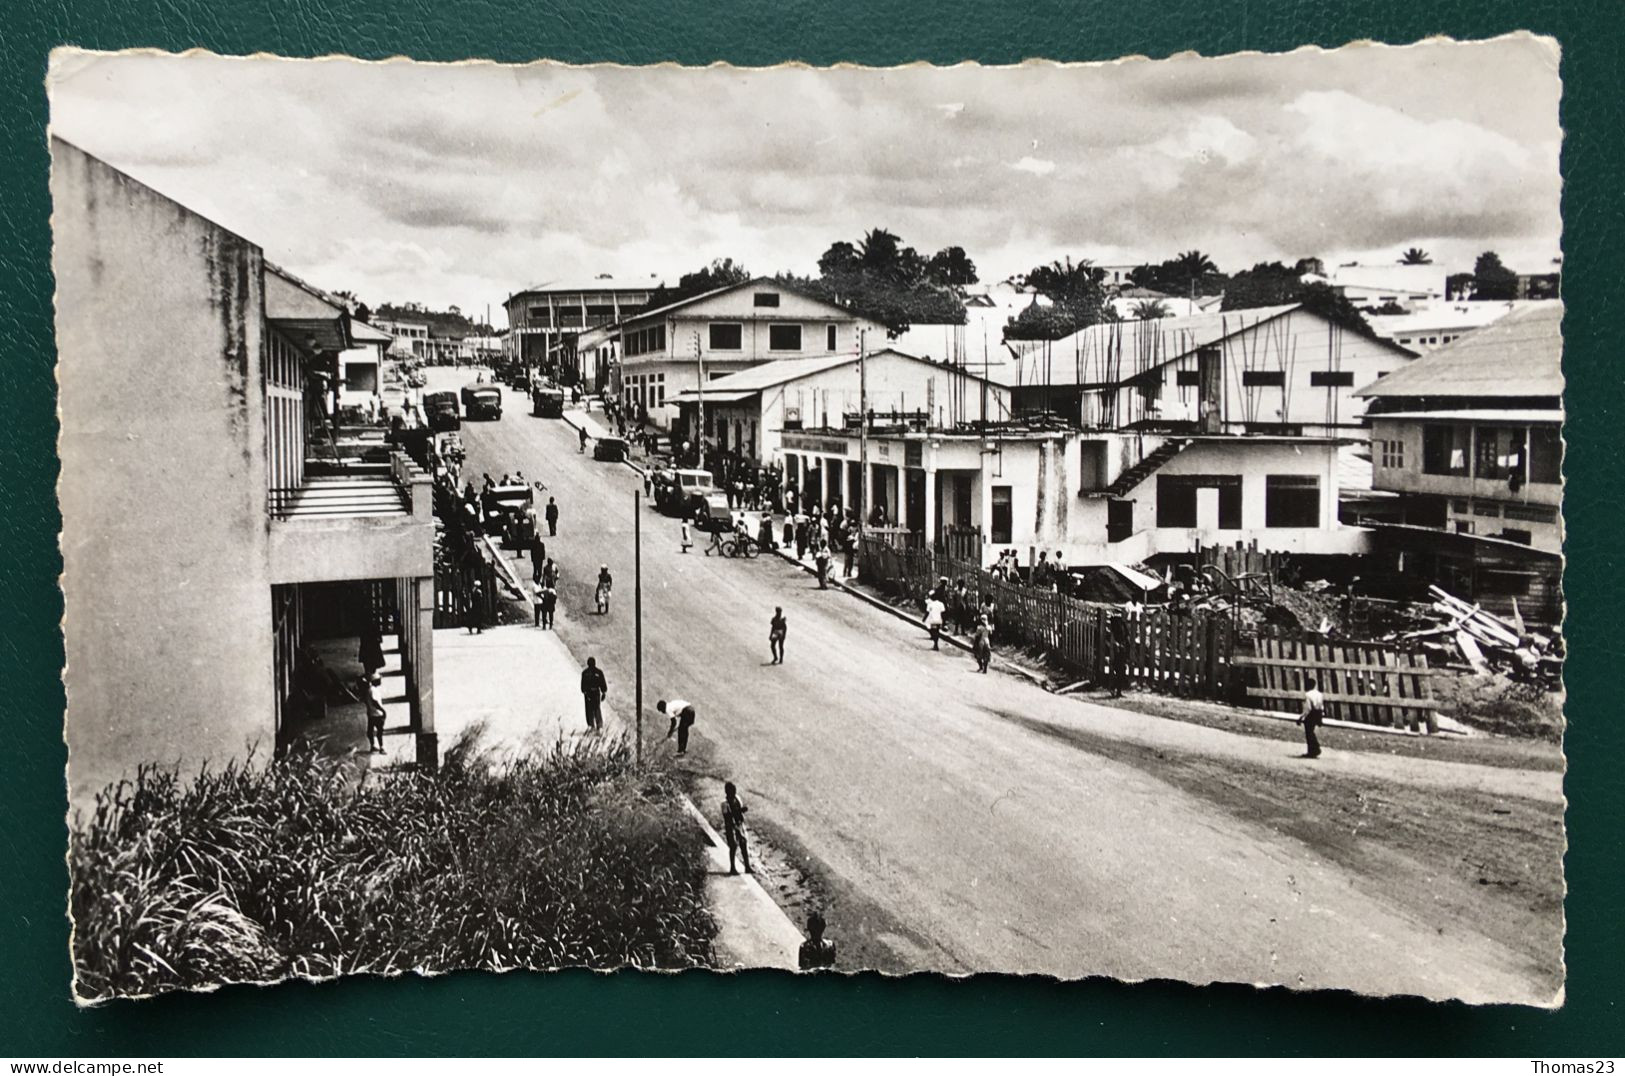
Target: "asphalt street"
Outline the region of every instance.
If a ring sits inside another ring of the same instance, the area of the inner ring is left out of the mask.
[[[697,704],[696,746],[682,763],[707,776],[736,780],[756,819],[788,837],[830,883],[832,935],[864,941],[883,970],[981,971],[1237,982],[1496,1001],[1550,1002],[1551,987],[1522,955],[1456,921],[1430,921],[1390,898],[1382,879],[1358,876],[1276,829],[1223,811],[1135,766],[1109,760],[1040,728],[1083,724],[1129,737],[1182,737],[1187,745],[1218,744],[1302,766],[1285,745],[1060,698],[1013,676],[977,674],[970,656],[952,648],[933,653],[922,631],[836,590],[819,591],[811,577],[775,556],[736,562],[679,551],[677,523],[646,506],[643,511],[644,675],[649,750],[671,751],[654,700],[681,696]],[[547,546],[563,568],[559,631],[579,662],[596,655],[622,714],[633,717],[633,493],[642,483],[632,470],[578,454],[575,431],[559,420],[533,418],[521,395],[510,392],[503,420],[464,424],[465,479],[517,469],[544,482],[561,507],[560,532]],[[769,665],[768,620],[777,604],[789,618],[787,663]],[[610,615],[594,614],[591,589],[600,563],[608,563],[618,583]],[[466,382],[466,371],[432,370],[431,389]]]

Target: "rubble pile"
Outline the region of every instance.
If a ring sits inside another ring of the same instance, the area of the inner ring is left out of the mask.
[[[1479,675],[1501,673],[1513,680],[1556,688],[1560,682],[1562,663],[1560,638],[1527,630],[1513,603],[1514,619],[1506,619],[1456,597],[1436,586],[1429,587],[1432,604],[1413,606],[1421,623],[1413,630],[1393,633],[1391,640],[1420,646],[1436,664],[1462,666]]]

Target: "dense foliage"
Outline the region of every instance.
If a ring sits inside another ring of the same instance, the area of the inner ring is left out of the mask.
[[[664,776],[634,771],[624,743],[568,748],[493,764],[466,738],[448,753],[440,774],[370,781],[361,786],[343,766],[305,753],[266,767],[234,765],[184,784],[174,771],[150,766],[100,796],[92,817],[76,825],[70,847],[73,950],[79,995],[89,999],[300,976],[484,969],[635,966],[671,968],[709,964],[715,925],[704,903],[704,862],[700,836],[676,805],[674,788]]]

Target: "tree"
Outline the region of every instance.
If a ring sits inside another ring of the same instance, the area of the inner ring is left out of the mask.
[[[1407,309],[1396,301],[1389,299],[1379,306],[1369,311],[1372,315],[1383,316],[1403,315],[1409,313]]]
[[[715,290],[744,283],[753,278],[747,268],[730,257],[716,259],[701,269],[682,274],[675,289],[663,285],[655,290],[649,301],[642,309],[653,310]]]
[[[1149,320],[1163,318],[1170,315],[1170,311],[1167,305],[1160,300],[1154,299],[1145,299],[1137,302],[1132,305],[1130,312],[1134,320]]]
[[[934,254],[926,265],[926,278],[932,283],[939,286],[961,286],[976,283],[978,278],[975,264],[961,246],[950,246]]]
[[[964,323],[964,304],[942,283],[933,278],[928,260],[886,228],[872,228],[855,244],[845,241],[834,242],[819,259],[820,275],[815,281],[782,274],[780,280],[884,325],[894,338],[914,323]],[[961,248],[952,247],[938,253],[943,265],[953,264],[956,273],[974,281],[974,266]]]
[[[861,271],[858,249],[854,244],[844,241],[837,241],[817,260],[821,276],[830,277]]]
[[[1007,323],[1006,336],[1015,339],[1057,339],[1104,320],[1108,308],[1103,282],[1105,273],[1086,260],[1075,263],[1069,257],[1036,267],[1025,274],[1025,283],[1052,302],[1047,308],[1034,303]]]
[[[1244,309],[1293,303],[1299,301],[1304,286],[1296,266],[1289,267],[1280,262],[1256,263],[1252,268],[1233,275],[1229,280],[1224,295],[1222,310]]]
[[[1190,250],[1156,265],[1140,265],[1129,273],[1130,282],[1141,287],[1183,297],[1200,294],[1211,295],[1225,291],[1227,279],[1218,269],[1210,257],[1198,250]]]
[[[1404,265],[1428,265],[1433,263],[1431,257],[1423,248],[1413,247],[1403,252],[1399,262]]]
[[[1518,276],[1514,271],[1504,265],[1498,255],[1492,251],[1486,251],[1476,259],[1474,270],[1474,298],[1482,300],[1511,300],[1516,297]]]

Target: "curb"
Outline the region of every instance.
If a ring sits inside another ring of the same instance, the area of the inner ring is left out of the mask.
[[[630,458],[619,461],[624,466],[641,476],[647,475],[645,469],[632,462]],[[581,424],[571,420],[568,411],[561,415],[562,421],[573,429],[581,430],[585,427]],[[589,432],[590,437],[594,435]]]
[[[756,874],[746,873],[735,877],[743,880],[744,886],[772,917],[782,922],[785,929],[798,940],[797,945],[806,938],[791,919],[762,886]],[[710,854],[718,858],[719,866],[721,863],[720,856],[725,855],[726,842],[715,830],[687,793],[679,793],[680,799],[686,812],[700,827],[710,846]]]

